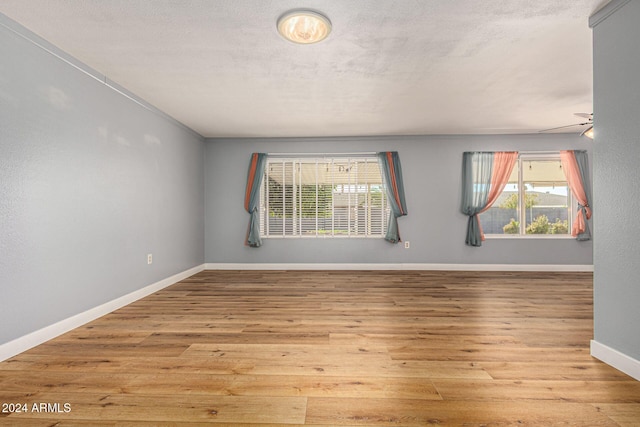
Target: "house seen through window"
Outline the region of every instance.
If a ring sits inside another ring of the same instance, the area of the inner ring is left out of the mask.
[[[521,153],[510,177],[509,182],[502,193],[492,207],[479,216],[483,230],[486,235],[570,235],[573,208],[573,200],[562,167],[559,154],[529,154]]]
[[[387,230],[387,223],[389,216],[389,208],[377,158],[373,155],[357,157],[318,157],[279,158],[270,156],[267,161],[260,196],[260,232],[262,237],[384,237]]]

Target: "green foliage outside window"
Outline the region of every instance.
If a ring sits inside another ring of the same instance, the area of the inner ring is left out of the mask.
[[[499,207],[505,209],[518,209],[518,193],[513,193],[502,202]],[[525,193],[525,207],[530,208],[536,205],[537,203],[538,194]]]
[[[540,215],[526,227],[526,234],[568,234],[568,220],[561,221],[558,217],[554,223],[550,223],[548,217],[545,215]]]
[[[506,234],[519,234],[519,222],[517,221],[513,218],[511,218],[510,222],[506,225],[503,228],[503,232]]]
[[[554,223],[550,223],[546,215],[540,215],[526,227],[525,234],[568,234],[568,220],[563,221],[557,218]],[[520,224],[519,222],[512,218],[511,221],[503,227],[503,232],[506,234],[519,234]]]
[[[561,221],[561,220],[557,218],[555,223],[551,224],[551,234],[568,234],[569,229],[568,226],[568,220]]]
[[[305,218],[324,218],[331,217],[331,210],[333,186],[329,185],[303,185],[296,186],[296,204],[299,210],[298,216]],[[290,185],[282,185],[274,180],[269,179],[269,213],[270,217],[289,218],[293,217],[293,196],[294,186]],[[282,197],[285,201],[283,206]]]
[[[550,234],[550,226],[548,218],[546,215],[540,215],[531,222],[526,228],[526,234]]]
[[[383,206],[384,201],[383,196],[382,190],[380,187],[376,188],[372,186],[370,193],[371,206],[379,207]]]
[[[299,215],[303,218],[324,218],[331,217],[332,194],[333,188],[331,185],[321,185],[317,186],[317,199],[316,196],[316,185],[300,185],[298,196],[300,200],[298,201],[300,210]]]
[[[313,184],[309,185],[302,184],[295,187],[296,189],[296,205],[299,210],[298,216],[305,218],[330,218],[332,214],[332,196],[336,188],[328,184],[317,186]],[[293,196],[294,186],[290,185],[283,185],[270,178],[268,182],[269,198],[269,213],[270,217],[289,218],[293,217]],[[382,207],[384,203],[384,195],[381,187],[372,186],[370,189],[370,202],[372,207]],[[359,204],[362,206],[366,203],[364,198],[360,198]],[[282,201],[283,195],[285,200],[284,207]]]

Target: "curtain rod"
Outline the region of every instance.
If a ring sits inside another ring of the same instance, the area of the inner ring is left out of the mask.
[[[550,154],[556,155],[560,153],[560,152],[565,150],[556,150],[536,151],[525,151],[513,150],[516,151],[520,154],[529,154],[536,155],[534,154],[543,155],[552,155]]]
[[[299,157],[303,156],[308,157],[325,157],[348,156],[356,157],[359,156],[374,156],[378,154],[377,152],[348,152],[344,153],[340,152],[326,153],[288,153],[267,153],[268,156],[281,157]]]

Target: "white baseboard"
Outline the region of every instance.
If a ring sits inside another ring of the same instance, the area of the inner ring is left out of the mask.
[[[442,270],[465,271],[528,271],[551,272],[593,272],[593,265],[587,265],[511,264],[440,264],[418,263],[205,263],[205,270]]]
[[[177,274],[120,297],[98,306],[23,336],[1,345],[0,346],[0,362],[45,342],[71,330],[87,323],[129,304],[202,271],[205,268],[203,264]]]
[[[592,340],[591,343],[591,355],[605,363],[640,381],[640,360],[637,360],[599,342]]]

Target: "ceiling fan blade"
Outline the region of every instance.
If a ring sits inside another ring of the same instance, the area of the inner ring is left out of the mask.
[[[574,113],[574,115],[580,117],[591,120],[593,118],[593,114],[591,113]]]
[[[546,132],[550,131],[555,130],[572,127],[578,126],[582,126],[592,124],[589,122],[586,122],[582,123],[574,124],[562,126],[551,128],[545,129],[538,131],[539,133],[542,132]]]

